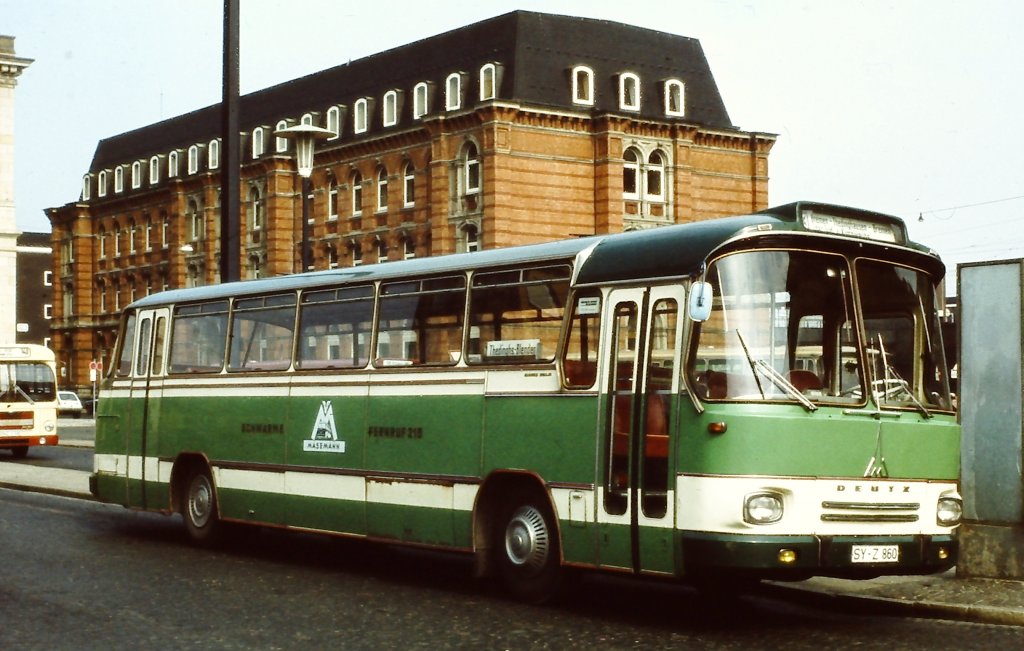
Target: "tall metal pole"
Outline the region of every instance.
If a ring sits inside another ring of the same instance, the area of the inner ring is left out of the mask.
[[[222,132],[221,173],[221,209],[220,262],[221,282],[240,280],[240,133],[239,108],[239,0],[224,0],[223,67],[223,89],[221,119]]]
[[[310,177],[304,176],[302,179],[302,202],[301,249],[302,273],[309,271],[312,264],[312,259],[310,245],[310,227],[309,223],[310,207],[310,197],[312,184]]]

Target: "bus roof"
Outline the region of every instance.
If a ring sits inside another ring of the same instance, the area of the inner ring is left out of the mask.
[[[876,243],[910,252],[931,272],[941,276],[945,268],[934,253],[907,240],[905,224],[899,218],[863,210],[812,202],[798,202],[743,216],[723,218],[610,235],[592,236],[546,243],[367,265],[168,291],[142,298],[128,307],[141,308],[172,303],[224,299],[243,294],[268,294],[336,285],[340,283],[362,283],[526,264],[569,261],[579,257],[573,281],[575,286],[666,278],[690,277],[700,274],[710,256],[721,247],[742,237],[800,233]]]

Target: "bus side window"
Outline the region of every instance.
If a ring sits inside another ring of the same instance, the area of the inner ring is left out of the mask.
[[[580,389],[589,389],[596,382],[601,300],[598,295],[583,295],[577,294],[575,299],[565,347],[562,357],[564,384],[567,388]]]
[[[200,373],[220,372],[224,365],[227,335],[228,305],[227,301],[181,306],[175,309],[171,332],[169,373]]]
[[[136,318],[135,313],[131,313],[127,317],[123,328],[120,334],[120,353],[116,369],[116,375],[122,377],[127,376],[131,373],[133,348],[135,344],[134,338]]]
[[[375,367],[393,367],[427,365],[451,365],[457,363],[461,355],[463,318],[466,302],[466,278],[459,276],[382,284],[378,317],[378,334]]]

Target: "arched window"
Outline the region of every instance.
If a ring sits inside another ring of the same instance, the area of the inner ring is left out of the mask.
[[[572,71],[572,91],[573,103],[590,106],[594,105],[594,74],[592,69],[586,66],[579,65],[574,67]]]
[[[412,207],[415,203],[415,172],[412,162],[407,162],[403,169],[403,207]]]
[[[326,119],[326,128],[334,134],[328,137],[329,140],[337,139],[340,135],[341,129],[341,112],[339,106],[333,106],[328,109]]]
[[[377,212],[382,212],[387,210],[388,198],[388,177],[386,168],[382,167],[378,169],[377,180]]]
[[[312,113],[304,113],[299,122],[303,125],[312,126],[314,121]]]
[[[220,144],[219,140],[215,139],[209,142],[208,153],[208,170],[218,169],[219,165]]]
[[[428,113],[429,109],[428,102],[428,94],[429,88],[427,82],[420,82],[414,87],[413,96],[413,119],[419,119]]]
[[[251,154],[253,159],[256,159],[263,155],[265,151],[265,145],[264,141],[265,135],[265,131],[263,127],[257,127],[253,130],[251,148]]]
[[[262,231],[265,219],[264,212],[263,199],[259,188],[255,186],[250,188],[248,201],[249,214],[248,227],[250,234],[249,240],[253,243],[259,243],[262,238]]]
[[[108,179],[108,175],[106,170],[101,170],[98,175],[98,184],[97,193],[99,197],[104,197],[107,193]]]
[[[160,177],[160,167],[159,169],[160,162],[160,158],[154,155],[150,158],[149,165],[149,181],[150,185],[155,185],[159,183]]]
[[[118,222],[114,221],[112,225],[113,250],[113,254],[115,257],[120,256],[121,252],[120,235],[120,231]]]
[[[131,219],[129,222],[128,231],[128,237],[129,253],[132,254],[136,253],[136,246],[137,226],[135,220]]]
[[[137,189],[141,187],[142,179],[142,165],[141,161],[133,161],[131,169],[131,185],[132,189]]]
[[[357,135],[368,131],[368,102],[366,98],[360,98],[356,100],[354,107],[353,124],[354,131]]]
[[[285,153],[288,149],[288,139],[284,137],[278,136],[275,139],[275,153]],[[288,127],[287,121],[281,120],[276,123],[275,132],[280,131]]]
[[[176,178],[179,174],[179,156],[177,150],[171,150],[168,155],[168,172],[167,174],[168,178]]]
[[[640,81],[638,76],[633,73],[626,72],[619,75],[619,107],[623,110],[635,111],[640,109]]]
[[[328,186],[329,190],[328,195],[328,215],[327,219],[330,221],[334,221],[338,219],[338,198],[339,194],[338,182],[334,175],[329,173],[328,176]]]
[[[645,191],[645,199],[649,201],[654,201],[661,202],[665,200],[665,190],[664,186],[665,168],[665,161],[664,157],[660,151],[655,150],[651,152],[648,158],[646,170]]]
[[[496,67],[494,63],[487,63],[481,67],[480,72],[479,85],[480,83],[479,94],[480,101],[493,100],[496,96]]]
[[[349,243],[349,250],[352,261],[352,266],[360,266],[362,263],[362,252],[361,245],[359,241],[354,240]]]
[[[377,257],[377,263],[383,263],[388,261],[388,257],[389,249],[386,240],[382,237],[376,241]]]
[[[462,78],[460,73],[452,73],[447,77],[445,85],[445,109],[449,111],[461,109]]]
[[[640,154],[637,149],[630,147],[624,152],[623,179],[623,196],[627,199],[639,199],[639,180]]]
[[[191,231],[190,234],[192,242],[197,242],[204,239],[204,227],[202,214],[196,201],[189,200],[186,212]]]
[[[85,174],[82,180],[82,185],[81,198],[84,202],[90,200],[91,196],[91,174]]]
[[[407,260],[416,258],[415,247],[415,241],[411,234],[403,239],[403,257]]]
[[[682,81],[675,79],[669,79],[664,82],[664,106],[665,114],[669,116],[680,117],[685,116],[685,87]]]
[[[474,194],[480,192],[481,180],[479,151],[475,143],[468,141],[463,150],[463,158],[462,162],[463,166],[464,190],[465,194]]]
[[[477,225],[472,223],[468,223],[461,227],[461,238],[464,252],[475,252],[480,250],[479,229]]]
[[[199,168],[199,149],[198,145],[191,145],[188,150],[188,174],[195,174]]]
[[[99,231],[97,236],[98,242],[98,255],[99,259],[105,259],[107,255],[106,250],[106,244],[107,234],[105,230],[101,227]]]
[[[123,191],[124,187],[124,170],[123,166],[119,165],[114,169],[114,189],[115,193],[119,193]]]
[[[390,90],[385,93],[383,101],[383,126],[387,127],[394,126],[398,120],[398,105],[399,93],[395,90]]]
[[[352,201],[351,210],[353,216],[358,216],[362,214],[362,205],[363,201],[362,192],[362,178],[360,173],[357,171],[352,174],[350,183],[352,190],[351,195]]]

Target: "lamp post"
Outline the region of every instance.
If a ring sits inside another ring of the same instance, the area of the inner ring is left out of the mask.
[[[309,247],[309,195],[311,191],[311,184],[310,177],[313,165],[314,144],[316,140],[330,137],[336,135],[332,131],[309,124],[301,124],[275,131],[275,136],[293,139],[296,145],[296,153],[297,171],[302,180],[302,217],[301,258],[302,272],[308,271],[312,263]]]

